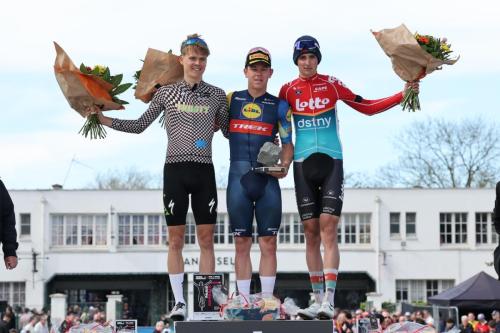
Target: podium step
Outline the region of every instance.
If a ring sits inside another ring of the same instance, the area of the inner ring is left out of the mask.
[[[295,320],[291,321],[287,320],[278,320],[276,321],[197,321],[175,322],[175,333],[248,333],[302,333],[306,332],[313,333],[333,333],[333,321],[319,320],[309,321]]]

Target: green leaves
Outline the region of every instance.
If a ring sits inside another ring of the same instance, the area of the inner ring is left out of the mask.
[[[114,88],[110,91],[110,94],[113,96],[120,94],[126,91],[126,90],[132,86],[132,83],[124,83],[126,84],[122,84]]]
[[[100,122],[97,114],[90,114],[92,115],[88,116],[86,121],[83,126],[78,133],[80,134],[81,133],[86,139],[89,135],[91,139],[102,139],[106,137],[106,131],[104,127]]]
[[[420,105],[418,93],[410,87],[409,88],[405,90],[402,102],[401,101],[402,110],[404,111],[406,110],[415,112],[416,110],[420,110]]]
[[[115,76],[112,76],[109,82],[114,86],[112,87],[117,87],[121,82],[123,78],[123,74],[119,74]]]

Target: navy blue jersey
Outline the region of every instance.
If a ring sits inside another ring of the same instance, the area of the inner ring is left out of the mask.
[[[247,90],[231,93],[227,96],[228,100],[230,117],[229,127],[230,157],[231,161],[247,161],[256,162],[259,151],[262,146],[265,142],[273,142],[277,133],[279,133],[282,144],[287,144],[292,142],[291,110],[287,102],[267,93],[257,98],[253,98]]]

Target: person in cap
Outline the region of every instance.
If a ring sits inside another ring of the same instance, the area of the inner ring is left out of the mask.
[[[263,298],[272,297],[275,283],[277,264],[276,254],[277,236],[281,221],[281,194],[278,179],[286,176],[293,156],[293,147],[291,135],[291,110],[286,102],[267,92],[267,84],[273,73],[271,66],[271,55],[267,49],[261,47],[251,48],[246,57],[244,72],[247,82],[247,89],[230,93],[227,97],[229,108],[229,123],[230,165],[227,192],[227,207],[231,228],[235,241],[235,267],[238,292],[245,297],[249,294],[252,271],[250,252],[252,244],[254,216],[257,223],[257,235],[261,254],[259,272]],[[263,167],[257,160],[261,147],[267,143],[273,143],[278,133],[282,144],[282,148],[279,166],[283,166],[283,171],[264,173],[255,171],[254,168]]]
[[[186,303],[183,296],[184,264],[182,255],[186,225],[186,215],[188,210],[190,194],[192,201],[191,205],[196,225],[197,238],[200,249],[199,272],[206,275],[215,272],[214,240],[214,228],[217,216],[217,194],[215,176],[212,158],[212,139],[216,128],[227,129],[227,103],[225,91],[202,80],[207,64],[207,59],[210,53],[207,44],[198,34],[187,36],[181,45],[179,61],[184,71],[184,79],[176,83],[160,87],[154,95],[146,112],[138,120],[123,120],[104,116],[98,111],[100,123],[119,131],[134,133],[141,133],[158,117],[163,113],[168,142],[164,174],[163,199],[165,216],[168,229],[168,258],[167,263],[170,282],[176,303],[170,314],[171,320],[184,320],[186,313]]]
[[[334,299],[340,259],[338,245],[337,230],[343,203],[343,190],[344,184],[342,147],[340,142],[336,104],[340,99],[356,110],[367,115],[373,115],[387,110],[399,104],[403,97],[403,93],[399,92],[391,96],[375,100],[368,100],[354,93],[338,79],[332,76],[319,74],[317,68],[322,59],[319,42],[314,38],[306,35],[297,39],[293,48],[293,63],[298,66],[299,74],[298,78],[282,86],[279,97],[287,101],[292,108],[295,128],[294,177],[297,203],[300,217],[303,223],[306,242],[306,258],[315,302],[307,308],[300,310],[298,314],[305,319],[319,318],[324,319],[332,319],[334,312]],[[320,248],[323,243],[324,255],[322,258]],[[418,82],[412,85],[417,91]]]

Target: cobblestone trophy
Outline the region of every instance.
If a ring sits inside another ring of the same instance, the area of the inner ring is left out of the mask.
[[[270,142],[264,143],[259,152],[257,159],[256,160],[264,166],[253,168],[254,171],[259,172],[284,172],[286,168],[277,165],[279,161],[280,157],[281,149],[278,145]]]

